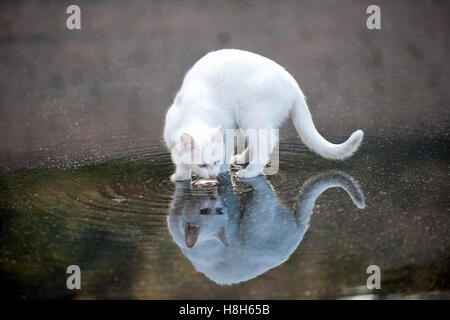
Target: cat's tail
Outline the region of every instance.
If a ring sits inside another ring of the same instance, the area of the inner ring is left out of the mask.
[[[308,179],[302,186],[301,197],[297,205],[301,210],[308,212],[312,212],[316,199],[323,193],[330,188],[340,187],[345,190],[357,207],[361,209],[365,208],[365,202],[363,194],[359,185],[352,177],[343,172],[336,170],[331,170],[316,175]]]
[[[323,193],[329,189],[338,187],[343,189],[350,197],[354,205],[361,209],[365,209],[365,203],[364,196],[358,183],[351,177],[343,172],[333,170],[318,174],[308,179],[303,185],[301,189],[300,196],[295,206],[295,218],[297,222],[299,239],[300,242],[309,227],[310,218],[314,211],[313,211],[316,201]]]
[[[363,138],[363,130],[356,130],[344,143],[338,144],[333,144],[322,137],[315,127],[309,110],[304,97],[302,93],[300,92],[292,112],[292,116],[294,124],[304,144],[324,158],[341,160],[350,157],[359,147]]]

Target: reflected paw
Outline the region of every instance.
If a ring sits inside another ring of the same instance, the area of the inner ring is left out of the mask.
[[[255,177],[262,174],[258,171],[253,171],[245,169],[242,170],[240,170],[237,175],[239,179],[247,179]]]

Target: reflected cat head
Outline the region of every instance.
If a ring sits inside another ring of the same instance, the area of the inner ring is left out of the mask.
[[[286,261],[300,243],[307,229],[316,199],[326,190],[333,187],[341,187],[347,192],[357,207],[364,208],[363,196],[356,182],[349,176],[341,172],[332,171],[314,176],[304,183],[300,197],[293,211],[286,209],[280,202],[269,183],[261,176],[246,180],[252,188],[252,192],[238,198],[228,176],[224,176],[216,188],[205,191],[194,190],[189,183],[177,183],[168,221],[169,230],[174,240],[196,269],[218,284],[234,284],[254,278]]]
[[[223,245],[228,247],[228,241],[226,237],[225,228],[228,218],[227,209],[222,202],[222,198],[217,187],[213,187],[206,189],[193,190],[188,182],[177,182],[177,189],[172,206],[171,212],[178,213],[175,215],[171,215],[170,219],[178,222],[171,225],[175,228],[179,228],[174,232],[178,236],[183,236],[185,246],[191,248],[195,246],[197,242],[202,243],[207,243],[217,241]],[[183,239],[177,237],[178,242],[182,242]]]

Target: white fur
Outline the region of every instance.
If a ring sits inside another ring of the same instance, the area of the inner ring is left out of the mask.
[[[327,159],[343,159],[349,157],[358,149],[364,134],[361,130],[355,131],[345,143],[333,144],[324,139],[316,129],[313,122],[303,94],[294,78],[283,68],[273,61],[257,54],[233,49],[225,49],[209,53],[199,60],[186,74],[182,86],[167,113],[164,136],[167,145],[172,153],[172,158],[177,168],[173,177],[175,181],[190,179],[191,170],[203,177],[207,178],[215,176],[226,169],[226,166],[213,163],[224,160],[217,158],[207,162],[208,168],[199,168],[197,164],[184,164],[180,156],[183,152],[181,138],[183,134],[188,134],[194,141],[193,150],[197,155],[212,144],[216,144],[224,142],[213,138],[218,134],[223,133],[223,129],[278,129],[291,113],[296,128],[303,142],[311,149]],[[250,178],[260,174],[269,159],[272,150],[268,150],[268,154],[257,162],[250,159],[250,164],[237,175],[241,178]]]

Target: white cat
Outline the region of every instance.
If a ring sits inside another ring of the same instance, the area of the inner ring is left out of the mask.
[[[209,157],[203,157],[207,150],[211,150],[225,143],[225,129],[241,130],[278,129],[291,113],[296,128],[303,142],[311,149],[323,157],[331,159],[344,159],[350,156],[358,149],[363,137],[363,131],[357,130],[343,144],[333,144],[324,139],[315,128],[303,94],[294,78],[281,66],[269,59],[254,53],[232,49],[225,49],[209,53],[199,60],[187,73],[182,85],[166,115],[164,139],[171,152],[172,160],[176,165],[176,170],[171,179],[175,181],[189,180],[192,171],[204,178],[212,178],[227,170],[227,153],[216,153]],[[238,178],[250,178],[261,174],[269,159],[273,149],[267,148],[266,154],[256,156],[256,145],[250,143],[243,153],[232,158],[232,162],[238,162],[245,158],[250,157],[248,166],[238,172]],[[190,157],[184,157],[187,152]]]

